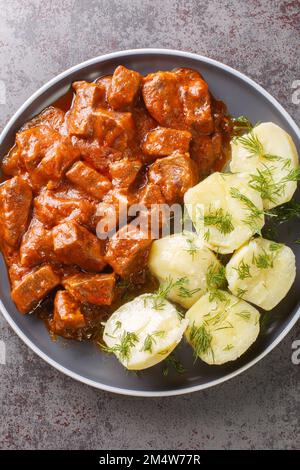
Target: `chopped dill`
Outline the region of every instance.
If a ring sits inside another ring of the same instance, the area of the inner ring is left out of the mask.
[[[239,136],[244,133],[251,131],[253,129],[253,125],[249,119],[245,116],[241,116],[232,119],[233,125],[232,129],[234,134],[238,136]]]
[[[257,255],[253,255],[252,263],[259,269],[262,269],[273,268],[274,258],[274,254],[272,253],[268,254],[265,249],[261,250],[263,251]]]
[[[221,266],[217,263],[211,263],[208,268],[206,275],[206,282],[208,290],[220,289],[226,285],[225,267]]]
[[[220,302],[224,302],[228,301],[226,292],[223,291],[218,289],[216,289],[209,292],[209,302],[220,301]]]
[[[256,156],[260,157],[261,159],[264,155],[264,149],[262,144],[254,132],[251,130],[246,136],[242,136],[238,138],[239,143],[241,143],[244,148],[249,151],[249,158]]]
[[[246,224],[252,229],[256,232],[260,231],[258,223],[263,215],[263,211],[258,208],[248,197],[243,194],[236,188],[232,187],[230,191],[231,197],[239,200],[243,203],[247,210],[248,210],[249,214],[243,221]]]
[[[234,346],[231,344],[227,344],[226,347],[223,348],[223,351],[231,351],[229,350],[233,349]]]
[[[191,328],[189,336],[190,338],[191,343],[194,349],[194,353],[195,359],[196,359],[203,354],[207,353],[209,350],[213,355],[213,352],[211,346],[212,340],[212,336],[206,329],[204,325],[202,325],[198,327],[195,326],[194,322]]]
[[[251,316],[251,313],[246,311],[242,311],[240,312],[235,312],[235,314],[239,316],[245,320],[250,320]]]
[[[198,251],[198,248],[196,244],[194,239],[186,237],[186,241],[188,245],[188,248],[186,250],[191,256],[193,260],[195,255]]]
[[[164,308],[166,303],[166,299],[170,293],[173,288],[182,286],[189,280],[185,277],[180,278],[176,281],[174,281],[169,277],[166,281],[161,284],[156,292],[145,297],[144,300],[145,305],[149,299],[152,301],[152,305],[155,310],[163,310]]]
[[[179,285],[178,293],[179,297],[185,298],[189,298],[191,297],[200,291],[201,291],[201,288],[189,289],[181,285],[180,287]]]
[[[164,363],[167,365],[163,368],[162,372],[164,376],[168,376],[170,369],[171,366],[178,374],[184,374],[186,371],[185,367],[184,367],[178,359],[171,353],[164,361]]]
[[[125,330],[120,339],[120,343],[112,347],[108,347],[104,345],[99,343],[99,345],[103,351],[110,353],[116,353],[119,357],[122,362],[122,360],[126,360],[128,361],[130,357],[130,352],[131,350],[135,345],[138,341],[138,336],[133,332],[126,332]]]
[[[239,262],[238,267],[233,267],[233,269],[237,271],[238,275],[239,280],[243,280],[252,276],[250,272],[250,265],[243,260],[245,259],[243,259]]]
[[[247,290],[247,289],[238,288],[235,295],[239,298],[241,299],[246,294]]]
[[[147,352],[147,351],[151,353],[152,353],[153,348],[153,344],[157,343],[156,342],[155,338],[158,337],[162,337],[166,334],[165,333],[164,331],[157,331],[152,334],[148,334],[145,339],[144,342],[143,346],[142,351]]]
[[[229,213],[224,211],[223,208],[217,208],[217,209],[213,211],[210,209],[208,215],[207,213],[204,217],[204,225],[207,226],[214,226],[223,234],[227,234],[233,231],[234,227],[232,221],[232,215]]]

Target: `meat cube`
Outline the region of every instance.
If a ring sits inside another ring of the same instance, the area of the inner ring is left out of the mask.
[[[190,158],[188,154],[181,154],[176,152],[170,156],[156,160],[149,168],[149,181],[159,186],[164,197],[169,204],[178,203],[182,202],[184,194],[187,190],[198,182],[198,171],[195,162]]]
[[[95,170],[84,163],[80,161],[75,163],[71,169],[66,173],[66,177],[74,184],[82,189],[87,193],[99,200],[101,200],[105,194],[110,190],[112,186],[110,180],[104,176],[99,173]]]
[[[36,218],[48,228],[51,228],[63,222],[63,221],[72,220],[76,221],[80,224],[89,225],[95,211],[94,204],[89,201],[85,196],[75,191],[68,191],[68,189],[61,191],[52,191],[44,188],[34,200],[34,213]]]
[[[142,90],[144,101],[149,112],[156,121],[162,126],[171,128],[191,130],[192,128],[207,134],[213,132],[213,123],[210,94],[206,83],[198,72],[188,69],[181,68],[173,72],[158,72],[147,75],[143,81],[143,88]]]
[[[27,182],[23,180],[19,175],[2,184],[0,187],[0,237],[4,243],[14,248],[18,246],[22,236],[26,229],[28,224],[32,200],[32,192],[30,187]]]
[[[140,88],[141,80],[141,75],[137,72],[128,69],[120,64],[115,70],[113,75],[112,80],[110,91],[108,98],[109,103],[112,108],[118,110],[134,104],[134,102],[137,97]]]
[[[100,106],[107,108],[109,107],[108,100],[108,98],[110,91],[112,80],[112,75],[105,75],[107,76],[103,76],[97,79],[95,83],[101,88],[103,95],[102,97]]]
[[[141,145],[147,133],[158,126],[158,124],[149,113],[144,105],[138,105],[140,106],[136,106],[133,110],[133,116],[137,132],[138,139]]]
[[[67,169],[78,159],[80,155],[78,150],[72,144],[69,138],[61,136],[59,133],[47,126],[44,125],[27,129],[17,134],[16,138],[17,146],[20,152],[19,156],[24,162],[26,170],[29,172],[31,181],[35,188],[39,188],[49,180],[59,180]]]
[[[201,177],[205,177],[210,174],[213,169],[216,162],[222,155],[222,135],[219,133],[215,133],[212,135],[203,135],[195,136],[191,144],[190,153],[191,153],[191,157],[196,163],[198,167]]]
[[[24,165],[24,163],[21,157],[21,154],[20,149],[16,144],[15,146],[11,148],[7,155],[4,156],[1,167],[3,174],[7,176],[15,176],[19,175],[23,172],[26,171]]]
[[[114,298],[114,292],[116,280],[115,274],[97,274],[81,273],[76,275],[68,277],[64,280],[63,285],[72,296],[79,301],[99,305],[111,305]]]
[[[51,328],[52,332],[63,336],[67,336],[68,331],[73,331],[82,328],[86,326],[86,322],[84,316],[81,311],[80,307],[80,303],[76,300],[66,291],[58,291],[55,298],[54,305],[54,312],[53,319],[51,323]]]
[[[139,193],[139,203],[141,206],[141,210],[139,216],[144,228],[148,227],[151,232],[151,237],[154,239],[160,238],[161,230],[162,226],[166,224],[170,217],[170,210],[163,195],[159,186],[152,183],[148,183]]]
[[[132,140],[135,135],[135,124],[131,113],[127,112],[120,112],[109,110],[102,108],[98,108],[95,112],[94,133],[95,136],[101,145],[106,147],[110,147],[123,152],[130,145]]]
[[[75,222],[70,221],[59,225],[53,229],[54,252],[59,260],[66,265],[77,265],[83,269],[89,271],[102,271],[106,263],[103,254],[103,243],[93,234],[85,228],[80,226]]]
[[[192,137],[191,133],[187,131],[173,129],[160,127],[157,128],[148,132],[142,145],[142,149],[143,153],[153,156],[165,156],[169,155],[175,151],[180,151],[178,152],[184,153],[188,152],[189,148],[190,141]]]
[[[32,119],[25,125],[23,129],[25,128],[27,129],[38,126],[43,125],[47,126],[59,132],[60,132],[61,128],[63,125],[65,117],[65,112],[59,108],[52,106],[50,106],[45,109],[39,114]]]
[[[66,171],[80,156],[78,150],[72,146],[70,142],[66,138],[63,142],[61,138],[60,140],[52,144],[47,150],[44,157],[38,166],[35,172],[36,174],[36,178],[40,178],[46,181],[51,180],[60,180]]]
[[[140,271],[146,266],[150,248],[152,241],[148,233],[143,232],[140,228],[132,224],[128,224],[120,229],[120,230],[109,239],[106,252],[106,260],[112,267],[116,273],[123,277],[127,277],[132,273]]]
[[[24,234],[20,248],[20,256],[21,264],[26,267],[33,267],[44,262],[55,261],[53,249],[53,239],[51,231],[46,229],[40,221],[33,218],[27,232]]]
[[[189,129],[192,128],[204,134],[210,134],[214,129],[210,92],[207,84],[197,71],[186,68],[179,68],[174,72],[180,84],[179,90],[182,101],[185,121]]]
[[[97,84],[82,81],[73,83],[73,87],[76,91],[76,95],[69,113],[68,121],[69,133],[72,135],[82,136],[87,137],[93,135],[94,115],[94,111],[103,96],[103,91]]]
[[[106,176],[109,176],[109,165],[111,162],[119,160],[123,158],[123,153],[110,147],[103,147],[96,138],[92,139],[84,139],[73,137],[72,142],[79,150],[82,158],[87,164],[91,166],[97,171]]]
[[[12,298],[21,313],[26,313],[31,311],[50,291],[60,284],[60,277],[55,273],[50,265],[44,265],[38,269],[24,276],[23,278],[12,291]]]
[[[28,128],[17,133],[16,138],[16,142],[17,146],[20,151],[20,156],[23,160],[26,168],[28,172],[33,171],[41,161],[45,155],[47,149],[48,149],[56,142],[62,138],[59,133],[49,127],[44,125],[33,127]]]
[[[138,174],[142,167],[142,162],[139,160],[132,160],[128,158],[123,159],[112,162],[109,166],[113,186],[127,189],[135,180]]]

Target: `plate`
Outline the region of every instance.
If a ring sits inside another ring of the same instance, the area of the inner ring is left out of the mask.
[[[295,238],[299,238],[300,228],[300,221],[281,229],[280,240],[291,246],[296,255],[298,272],[297,278],[289,294],[272,312],[272,319],[266,326],[253,346],[237,361],[221,366],[209,366],[199,361],[194,364],[191,348],[183,343],[176,351],[177,356],[187,370],[183,375],[170,370],[167,376],[163,376],[161,364],[139,374],[126,372],[113,355],[103,354],[94,344],[63,340],[52,341],[43,323],[32,315],[23,316],[16,309],[11,299],[6,268],[2,257],[0,261],[0,310],[13,329],[28,346],[49,364],[69,376],[94,387],[116,393],[138,396],[166,396],[182,394],[204,389],[221,383],[239,374],[255,364],[279,344],[300,317],[300,290],[296,288],[300,280],[300,246],[294,244]],[[273,121],[287,131],[292,137],[300,154],[300,131],[293,120],[277,101],[260,86],[246,76],[235,70],[214,60],[198,55],[181,51],[154,49],[140,49],[116,52],[88,60],[62,73],[44,85],[25,102],[7,124],[0,137],[1,155],[5,154],[14,142],[16,131],[27,121],[68,91],[72,82],[78,80],[86,80],[91,81],[102,75],[111,74],[119,63],[145,74],[159,70],[170,70],[177,67],[188,67],[198,70],[202,74],[214,96],[225,101],[232,116],[247,115],[252,122],[263,121]],[[299,189],[296,196],[299,201]]]

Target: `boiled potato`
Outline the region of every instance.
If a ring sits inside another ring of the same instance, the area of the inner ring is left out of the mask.
[[[233,294],[238,295],[244,299],[266,310],[270,310],[276,306],[286,295],[294,282],[296,274],[295,255],[289,247],[261,238],[255,238],[237,251],[232,257],[226,267],[226,275],[230,290]]]
[[[219,291],[212,293],[208,293],[197,301],[187,312],[186,317],[189,321],[189,325],[185,333],[187,340],[194,349],[194,354],[208,364],[214,365],[218,365],[238,359],[255,341],[259,333],[259,312],[252,306],[246,302],[224,291]]]
[[[221,272],[222,266],[213,252],[208,249],[197,235],[191,232],[184,232],[162,238],[153,242],[150,253],[148,264],[150,270],[157,279],[162,283],[168,281],[174,284],[167,297],[185,308],[189,308],[209,289],[207,274],[213,270],[214,273]]]
[[[250,181],[251,186],[257,189],[262,196],[264,208],[269,209],[281,204],[289,202],[296,190],[297,184],[297,170],[299,163],[297,151],[292,139],[288,133],[272,122],[267,122],[258,125],[249,133],[238,138],[233,139],[231,143],[232,157],[230,168],[233,173],[242,172],[246,172],[252,175]],[[298,170],[298,180],[300,174]]]
[[[144,294],[125,304],[113,313],[106,323],[103,336],[108,352],[113,352],[123,365],[130,370],[140,370],[148,368],[164,360],[173,350],[181,340],[184,332],[187,326],[188,321],[180,317],[175,307],[169,302],[163,298],[155,297],[155,294]]]
[[[264,224],[264,217],[262,201],[260,194],[249,186],[249,175],[245,174],[224,174],[216,172],[208,177],[197,185],[190,189],[185,194],[184,201],[188,212],[198,233],[202,238],[205,245],[213,250],[224,254],[231,253],[251,238],[253,234],[260,231]]]

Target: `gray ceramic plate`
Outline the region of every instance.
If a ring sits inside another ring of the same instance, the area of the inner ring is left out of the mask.
[[[256,363],[275,347],[284,337],[296,322],[300,315],[300,291],[295,288],[299,283],[299,274],[293,287],[286,298],[272,313],[272,319],[251,349],[237,361],[223,366],[207,366],[199,361],[194,365],[191,349],[184,344],[178,348],[177,355],[188,371],[182,375],[171,372],[165,377],[162,373],[162,367],[159,365],[138,375],[126,372],[114,357],[102,353],[92,344],[60,340],[52,342],[42,322],[33,316],[22,316],[16,309],[10,297],[10,290],[5,265],[1,258],[0,265],[1,274],[0,285],[0,308],[7,321],[28,346],[47,362],[62,372],[80,381],[98,388],[122,394],[142,396],[160,396],[175,395],[199,390],[216,385],[237,375]],[[3,131],[0,138],[1,152],[2,157],[13,143],[15,134],[19,127],[66,92],[74,80],[93,80],[98,76],[112,73],[115,67],[121,64],[145,74],[159,70],[168,70],[178,67],[189,67],[200,71],[208,83],[214,96],[225,101],[231,114],[236,116],[247,115],[253,122],[262,121],[273,121],[290,133],[300,152],[300,131],[292,119],[276,100],[257,84],[242,74],[218,62],[198,55],[172,50],[145,49],[117,52],[89,60],[66,71],[47,83],[28,99],[12,118]],[[297,256],[298,274],[300,271],[300,246],[293,243],[295,238],[299,238],[300,224],[294,224],[281,230],[281,240],[292,247]]]

